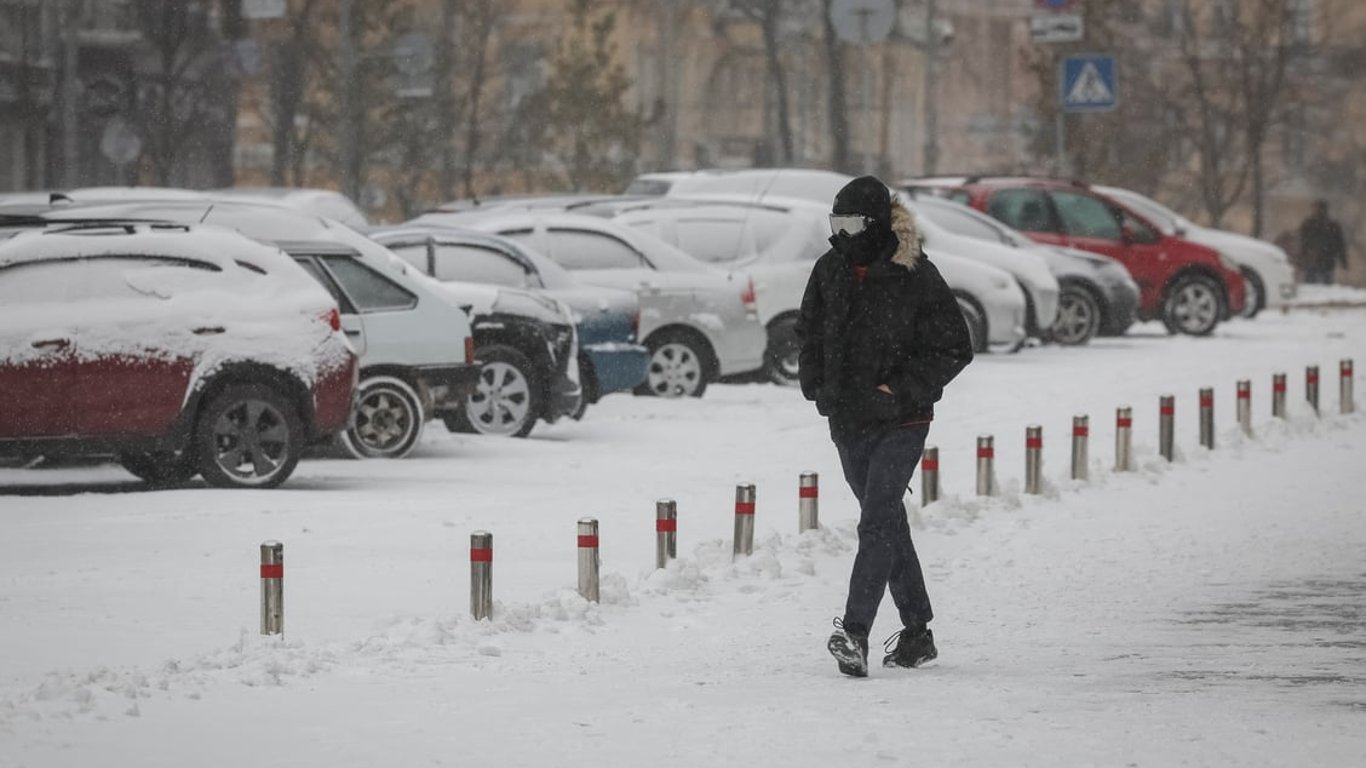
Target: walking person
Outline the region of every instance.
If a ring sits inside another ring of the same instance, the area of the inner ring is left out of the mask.
[[[916,667],[938,656],[928,624],[933,616],[921,568],[910,533],[903,497],[923,450],[937,403],[945,386],[973,359],[969,333],[954,295],[922,248],[913,212],[892,197],[884,183],[868,175],[850,182],[836,195],[831,216],[832,248],[816,261],[802,301],[797,331],[800,340],[799,375],[802,392],[827,419],[846,479],[860,505],[859,545],[852,569],[846,609],[827,645],[844,675],[867,676],[868,637],[883,595],[889,588],[903,625],[885,644],[884,666]]]
[[[1328,201],[1321,199],[1314,203],[1313,214],[1301,224],[1299,232],[1299,247],[1305,270],[1305,283],[1331,285],[1334,280],[1334,271],[1336,267],[1346,268],[1346,244],[1342,229],[1338,223],[1329,217]]]

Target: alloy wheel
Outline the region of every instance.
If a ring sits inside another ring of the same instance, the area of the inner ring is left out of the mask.
[[[703,381],[703,368],[702,363],[695,351],[687,345],[679,342],[670,342],[662,345],[655,350],[651,357],[647,381],[647,385],[653,394],[663,397],[676,397],[693,396],[698,392]]]
[[[1184,333],[1198,335],[1206,332],[1218,322],[1220,310],[1218,296],[1206,283],[1193,281],[1180,286],[1172,298],[1171,313],[1177,327]]]
[[[531,385],[525,373],[517,367],[506,362],[494,361],[483,365],[476,390],[467,400],[466,411],[471,425],[480,433],[498,435],[512,435],[518,433],[531,416]]]
[[[222,413],[213,425],[214,452],[213,459],[222,471],[233,478],[255,481],[265,480],[280,472],[290,457],[290,428],[285,416],[270,403],[260,399],[243,399]]]

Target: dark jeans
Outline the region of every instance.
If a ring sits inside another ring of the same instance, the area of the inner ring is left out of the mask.
[[[933,616],[920,564],[912,541],[903,497],[923,451],[929,428],[928,424],[892,427],[878,426],[857,430],[840,430],[832,432],[846,479],[860,504],[859,544],[852,571],[844,621],[845,626],[870,631],[885,590],[889,588],[904,627],[929,622]]]

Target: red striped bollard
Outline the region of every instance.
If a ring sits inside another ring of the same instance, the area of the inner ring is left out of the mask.
[[[741,484],[736,486],[735,499],[735,519],[733,549],[733,556],[746,555],[751,555],[753,550],[754,519],[756,508],[756,487],[752,484]]]
[[[922,506],[930,504],[939,500],[940,494],[939,453],[937,447],[931,446],[925,448],[921,462],[922,492]]]
[[[1286,374],[1282,373],[1275,373],[1273,376],[1272,391],[1273,395],[1272,400],[1272,416],[1276,418],[1286,419],[1286,395],[1287,389]]]
[[[283,634],[283,544],[276,541],[265,541],[260,546],[261,610],[261,635]]]
[[[1072,434],[1071,475],[1072,479],[1084,481],[1089,479],[1089,417],[1085,415],[1076,415],[1073,419]]]
[[[1319,379],[1319,370],[1318,366],[1308,366],[1306,369],[1306,399],[1314,410],[1316,416],[1320,414]]]
[[[1159,452],[1169,462],[1174,460],[1174,433],[1175,397],[1170,395],[1160,396],[1159,419]]]
[[[1340,363],[1340,413],[1344,415],[1354,413],[1353,373],[1353,359],[1342,359]]]
[[[1025,478],[1025,494],[1036,495],[1042,493],[1042,449],[1043,445],[1042,426],[1032,425],[1026,427]]]
[[[1212,451],[1215,447],[1214,394],[1214,390],[1210,388],[1201,388],[1199,392],[1199,415],[1200,445]]]
[[[595,518],[581,518],[577,524],[578,582],[578,592],[586,601],[598,603],[600,592],[599,524]]]
[[[1127,406],[1117,408],[1116,415],[1116,449],[1115,470],[1120,472],[1133,470],[1132,455],[1132,408]]]
[[[491,617],[493,604],[492,587],[493,536],[490,532],[477,531],[470,535],[470,609],[472,617],[477,621]]]
[[[656,568],[665,568],[669,561],[676,558],[677,506],[675,501],[671,499],[663,499],[656,502]]]
[[[814,472],[803,472],[799,478],[799,533],[817,529],[819,525],[819,518],[818,505],[819,493],[818,474]]]
[[[1249,380],[1239,380],[1236,384],[1237,410],[1237,417],[1241,429],[1249,437],[1253,436],[1251,409],[1251,384]]]
[[[995,494],[994,471],[994,438],[990,435],[979,435],[977,439],[977,469],[976,484],[977,496],[991,496]]]

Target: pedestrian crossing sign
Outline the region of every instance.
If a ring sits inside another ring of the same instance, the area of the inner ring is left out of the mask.
[[[1063,61],[1061,84],[1061,108],[1067,112],[1106,111],[1114,109],[1118,100],[1115,58],[1110,54],[1083,54],[1066,57]]]

